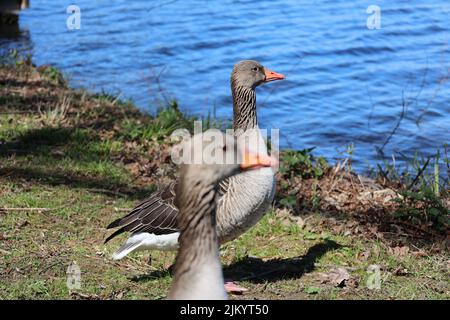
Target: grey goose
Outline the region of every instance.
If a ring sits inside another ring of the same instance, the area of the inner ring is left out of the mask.
[[[211,300],[226,299],[227,295],[223,285],[224,281],[219,254],[219,245],[216,230],[216,205],[220,187],[219,183],[225,179],[243,172],[273,165],[275,161],[268,157],[250,153],[242,148],[237,147],[237,139],[229,135],[221,134],[213,147],[217,149],[217,153],[222,152],[222,157],[234,151],[242,154],[234,162],[219,164],[213,161],[199,164],[182,164],[180,170],[180,177],[177,185],[175,203],[179,211],[177,218],[177,225],[181,233],[179,239],[179,248],[174,267],[173,282],[167,299],[188,300]],[[204,145],[201,134],[193,137],[193,143]],[[183,148],[192,147],[188,145]]]
[[[176,222],[179,211],[174,201],[178,188],[179,180],[152,194],[152,195],[140,203],[127,215],[112,222],[107,228],[119,228],[106,239],[105,243],[116,236],[126,231],[131,233],[126,243],[113,254],[113,259],[121,259],[131,252],[137,250],[176,250],[178,246],[179,228]],[[220,244],[235,239],[257,223],[270,206],[274,197],[275,187],[274,172],[272,168],[262,168],[258,170],[247,171],[231,177],[221,182],[220,194],[217,206],[217,231]],[[235,65],[231,74],[231,86],[233,105],[233,127],[236,136],[242,136],[248,134],[260,136],[260,131],[257,120],[255,87],[265,83],[285,79],[283,75],[269,70],[256,61],[250,60],[244,60]],[[258,148],[266,149],[265,142],[260,139]]]

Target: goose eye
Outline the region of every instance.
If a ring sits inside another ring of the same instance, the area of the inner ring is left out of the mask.
[[[252,70],[253,71],[258,71],[258,68],[257,67],[253,67]]]

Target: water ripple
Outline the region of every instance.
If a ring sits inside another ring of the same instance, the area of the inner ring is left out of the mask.
[[[381,156],[388,157],[398,151],[411,155],[416,150],[429,154],[449,140],[450,124],[450,81],[446,80],[450,72],[450,25],[448,21],[450,6],[446,1],[409,1],[391,2],[383,0],[375,2],[381,7],[382,27],[379,31],[366,29],[368,3],[338,0],[287,0],[282,3],[268,0],[226,0],[219,2],[194,0],[176,1],[113,1],[104,6],[101,1],[77,0],[82,12],[82,30],[68,31],[65,26],[65,7],[68,3],[33,0],[31,9],[21,12],[21,35],[13,39],[0,38],[0,51],[15,47],[31,52],[36,64],[53,63],[71,76],[72,83],[93,89],[119,91],[135,100],[143,110],[154,111],[157,106],[150,103],[156,99],[155,74],[163,71],[160,81],[166,93],[179,99],[182,108],[199,115],[206,115],[214,109],[218,116],[232,118],[229,86],[229,75],[232,65],[242,59],[257,59],[272,69],[286,74],[288,80],[258,87],[259,117],[262,126],[281,128],[281,146],[300,148],[317,146],[317,152],[333,159],[339,157],[350,142],[355,144],[354,163],[362,169],[368,160],[372,161],[380,157],[375,148],[381,146],[396,124],[402,111],[402,94],[407,101],[407,114]]]

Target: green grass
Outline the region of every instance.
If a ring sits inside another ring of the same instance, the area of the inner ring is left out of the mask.
[[[376,166],[376,169],[372,169],[372,175],[378,177],[382,177],[388,181],[396,182],[400,182],[405,185],[407,189],[420,190],[423,188],[432,188],[434,193],[438,196],[446,192],[450,186],[450,166],[449,147],[447,144],[443,144],[442,148],[438,149],[435,154],[427,156],[422,155],[418,152],[415,152],[412,158],[408,159],[403,166],[399,166],[394,158],[390,161],[385,160]]]
[[[200,119],[194,116],[190,116],[185,113],[181,112],[176,101],[172,101],[170,104],[159,109],[154,117],[153,121],[145,123],[135,121],[134,119],[127,119],[122,125],[122,132],[120,133],[123,139],[127,139],[140,142],[150,140],[155,140],[161,142],[166,140],[177,129],[185,129],[192,133],[194,132],[194,121],[201,121],[203,131],[213,128],[220,128],[224,126],[225,121],[209,116],[204,119]]]
[[[159,109],[153,121],[146,123],[141,123],[131,120],[125,121],[122,126],[123,129],[121,135],[126,139],[141,141],[152,140],[162,141],[168,138],[173,131],[179,128],[185,128],[190,131],[193,131],[193,122],[196,118],[185,116],[178,108],[176,102],[172,102],[169,106]]]
[[[118,262],[112,260],[111,255],[125,239],[123,235],[104,246],[103,242],[109,232],[104,227],[126,212],[117,209],[130,208],[174,174],[174,167],[159,156],[167,150],[167,136],[175,129],[182,127],[191,130],[193,117],[184,115],[174,103],[151,116],[144,116],[133,107],[132,103],[107,94],[90,95],[83,91],[73,91],[49,81],[57,78],[57,73],[50,69],[39,84],[42,90],[30,99],[13,81],[1,88],[0,107],[5,110],[29,110],[29,114],[0,114],[0,209],[0,250],[0,299],[162,299],[167,295],[172,278],[166,268],[174,261],[175,253],[159,252],[138,252]],[[250,291],[245,295],[231,297],[238,299],[449,299],[448,251],[438,242],[430,248],[406,241],[398,234],[396,244],[355,232],[348,224],[356,222],[348,216],[321,211],[322,191],[319,183],[331,169],[324,159],[312,157],[310,150],[286,152],[282,154],[281,187],[277,206],[253,228],[236,240],[222,246],[221,253],[225,276],[238,281]],[[359,285],[340,288],[320,280],[320,274],[329,272],[334,267],[344,267]],[[297,194],[292,193],[291,181],[303,183],[312,180],[310,202],[306,201],[307,210],[296,216],[292,213],[297,205]],[[51,122],[36,109],[38,101],[50,110],[65,98],[70,96],[70,108]],[[81,288],[71,292],[66,285],[66,270],[74,260],[81,269]],[[24,63],[13,69],[0,69],[6,79],[25,78],[37,71]],[[367,269],[371,265],[381,266],[381,290],[369,290],[365,283],[369,276]],[[433,199],[427,209],[418,213],[431,217],[435,208]],[[405,214],[409,216],[412,200],[405,196]],[[222,125],[208,118],[204,127]],[[428,196],[437,195],[435,186]]]
[[[283,222],[272,213],[266,216],[257,226],[237,240],[223,247],[230,265],[224,269],[226,276],[240,275],[244,277],[255,276],[250,280],[240,282],[245,286],[259,291],[265,286],[264,291],[251,295],[260,298],[303,298],[326,299],[359,298],[368,299],[393,297],[407,299],[414,297],[448,299],[449,282],[445,275],[445,257],[432,257],[417,259],[410,254],[402,258],[396,258],[382,242],[367,242],[361,239],[333,234],[330,230],[316,231],[309,230],[315,223],[307,224],[305,229],[299,228],[294,222],[288,223]],[[337,288],[331,285],[319,283],[316,276],[320,272],[327,272],[333,266],[342,266],[349,269],[352,276],[358,279],[360,285],[356,288]],[[380,291],[367,289],[365,283],[369,274],[366,270],[372,263],[382,266],[382,287]],[[410,274],[404,277],[391,275],[393,271],[400,267],[406,268]],[[367,260],[361,259],[361,253],[367,251],[371,253]],[[397,291],[407,283],[409,289],[402,292]],[[321,217],[315,216],[316,221],[320,221]],[[309,290],[316,287],[320,290]]]
[[[312,155],[312,151],[316,148],[309,148],[311,149],[297,150],[283,150],[283,151],[280,157],[280,173],[289,177],[296,176],[304,178],[311,178],[320,179],[325,173],[329,167],[329,165],[325,158],[321,157],[317,157],[317,158]]]
[[[400,184],[399,191],[400,196],[394,200],[400,205],[394,216],[395,216],[419,226],[422,225],[429,225],[438,230],[445,230],[450,224],[450,209],[444,205],[443,200],[449,198],[450,179],[449,175],[450,171],[450,163],[448,149],[448,145],[444,144],[442,148],[437,150],[436,154],[427,157],[421,156],[416,152],[413,158],[409,160],[404,168],[399,168],[396,164],[394,159],[390,162],[385,161],[377,166],[377,171],[376,176],[380,177],[389,182]]]
[[[35,179],[64,179],[76,176],[80,178],[97,178],[107,180],[110,185],[117,184],[122,185],[128,183],[131,178],[127,174],[123,166],[110,160],[114,156],[119,153],[121,146],[121,141],[103,141],[91,130],[85,129],[51,128],[47,127],[36,129],[26,125],[20,126],[12,129],[13,123],[5,125],[1,125],[0,140],[6,141],[0,151],[4,157],[14,153],[19,154],[12,158],[8,157],[2,161],[1,169],[3,172],[16,169],[17,173],[21,172],[24,177]]]
[[[130,207],[134,203],[126,198],[108,196],[70,187],[8,182],[2,184],[0,207],[45,207],[58,209],[45,212],[12,212],[2,213],[0,232],[6,240],[2,241],[1,261],[2,279],[0,283],[0,298],[63,299],[72,297],[66,285],[66,268],[75,260],[82,270],[82,287],[77,291],[92,298],[156,299],[165,297],[172,277],[164,270],[174,259],[174,253],[151,252],[152,264],[147,264],[149,253],[135,253],[128,259],[118,262],[111,261],[110,256],[123,239],[117,240],[105,246],[102,242],[106,233],[103,226],[122,213],[115,213],[113,207]],[[416,298],[449,299],[449,286],[445,254],[417,258],[410,253],[397,258],[383,242],[373,242],[355,237],[345,237],[328,230],[315,230],[317,221],[322,217],[316,216],[302,229],[294,222],[287,222],[272,212],[264,217],[258,225],[238,239],[221,247],[225,276],[240,280],[240,284],[250,289],[250,293],[238,298],[300,298],[325,299],[360,298],[367,299],[390,298],[412,299]],[[358,279],[361,284],[356,288],[337,288],[329,284],[322,284],[317,278],[318,272],[327,272],[333,266],[343,266],[349,269],[352,276]],[[366,271],[371,263],[382,266],[382,290],[368,290],[365,285],[368,275]],[[409,270],[407,276],[398,276],[391,274],[399,267]],[[361,259],[361,252],[370,251],[368,259]],[[319,288],[317,292],[310,287]]]

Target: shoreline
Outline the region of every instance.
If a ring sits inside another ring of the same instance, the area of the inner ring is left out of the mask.
[[[170,282],[170,275],[163,274],[162,279],[131,285],[123,274],[127,269],[143,271],[149,267],[144,262],[129,260],[116,265],[108,259],[118,242],[102,246],[107,223],[118,217],[157,188],[174,180],[178,172],[170,160],[168,136],[177,128],[191,128],[194,117],[182,113],[174,101],[154,115],[143,114],[129,101],[123,101],[107,94],[96,94],[69,88],[60,71],[50,66],[35,66],[27,59],[0,67],[0,216],[4,217],[0,234],[2,238],[1,249],[6,252],[4,266],[9,271],[7,281],[16,284],[11,288],[0,280],[0,298],[19,297],[14,290],[27,284],[24,275],[31,274],[37,283],[44,277],[56,277],[59,284],[56,288],[45,283],[28,288],[24,297],[38,297],[48,291],[49,297],[96,298],[160,297]],[[395,274],[396,267],[403,267],[396,273],[413,272],[412,280],[421,284],[420,268],[431,269],[434,261],[422,260],[419,270],[414,264],[421,255],[436,257],[441,271],[448,255],[448,220],[450,212],[450,199],[447,190],[425,173],[435,165],[429,162],[421,174],[409,176],[408,183],[393,178],[401,175],[387,167],[379,176],[371,178],[353,173],[349,158],[332,167],[325,158],[313,156],[310,150],[280,150],[280,169],[277,175],[277,191],[273,209],[260,223],[247,234],[225,246],[227,253],[223,258],[228,265],[224,274],[239,275],[245,280],[254,265],[263,270],[278,267],[269,257],[281,258],[284,252],[294,252],[312,259],[316,246],[341,252],[339,257],[329,254],[314,258],[318,270],[326,272],[328,265],[345,265],[359,269],[351,274],[362,284],[367,264],[383,264],[393,274],[389,288],[393,292],[406,278]],[[310,286],[318,286],[325,297],[367,293],[362,285],[353,287],[349,281],[346,292],[321,284],[308,276],[289,280],[304,287],[301,293],[292,293],[281,279],[277,290],[287,293],[283,297],[311,298]],[[83,261],[82,267],[93,273],[85,280],[91,285],[80,295],[73,295],[64,288],[65,279],[61,274],[69,260]],[[269,298],[281,298],[274,293],[261,291],[258,281],[242,280],[261,296]],[[440,284],[446,273],[434,270],[437,278],[435,295],[445,298],[448,293]],[[161,271],[172,255],[152,253],[152,260],[156,258],[156,271]],[[297,263],[295,259],[281,263],[288,275]],[[395,293],[370,292],[370,298],[385,297]],[[33,252],[30,260],[40,268],[26,266],[26,253]],[[94,285],[99,278],[106,282],[106,290]],[[212,119],[202,119],[206,127],[216,125]],[[109,278],[102,274],[104,269],[108,270]],[[255,245],[255,238],[261,243],[261,248]],[[117,290],[113,284],[116,280],[120,284]],[[44,257],[54,265],[49,267]],[[23,274],[13,269],[25,270]]]
[[[62,73],[54,67],[45,65],[37,67],[29,60],[18,60],[15,65],[3,66],[0,74],[6,78],[3,96],[9,96],[8,81],[14,85],[26,83],[22,96],[32,95],[21,102],[17,101],[12,108],[8,103],[7,98],[1,106],[5,110],[2,116],[14,114],[23,115],[34,115],[41,120],[37,127],[45,127],[57,130],[70,126],[86,129],[95,128],[101,141],[120,140],[124,146],[121,162],[136,178],[142,185],[149,184],[161,185],[159,180],[165,174],[172,179],[176,176],[176,167],[169,159],[170,147],[174,144],[170,142],[170,134],[176,129],[186,128],[192,133],[194,128],[193,121],[202,121],[203,129],[215,128],[224,129],[224,123],[217,119],[202,119],[182,113],[179,109],[176,101],[171,102],[153,115],[140,111],[131,100],[122,100],[107,93],[90,93],[83,89],[74,89],[70,88]],[[309,189],[320,180],[327,179],[340,173],[352,181],[351,193],[367,192],[366,187],[372,192],[382,190],[392,199],[402,197],[401,193],[402,189],[410,190],[420,177],[420,170],[409,186],[399,179],[390,179],[388,170],[384,171],[380,166],[377,176],[366,176],[355,173],[352,167],[351,156],[332,165],[323,157],[317,157],[311,153],[314,148],[300,150],[280,149],[280,169],[277,176],[279,198],[292,195],[291,187],[285,187],[295,183],[306,185],[305,189]],[[444,200],[448,197],[446,184],[438,188]],[[52,99],[45,101],[47,97],[36,95],[40,91],[46,91]],[[32,100],[30,105],[20,104],[28,99]],[[149,163],[153,163],[151,173],[147,172]],[[361,190],[354,187],[355,181],[362,186]],[[160,171],[156,180],[152,176],[156,171]],[[135,159],[130,159],[130,153],[134,154]],[[400,173],[393,172],[396,176],[400,178]],[[138,155],[132,149],[139,149]],[[301,182],[292,182],[300,178]],[[18,82],[16,77],[23,78]],[[158,163],[163,168],[157,168]],[[309,190],[303,190],[304,195]],[[448,163],[450,159],[444,159]]]

